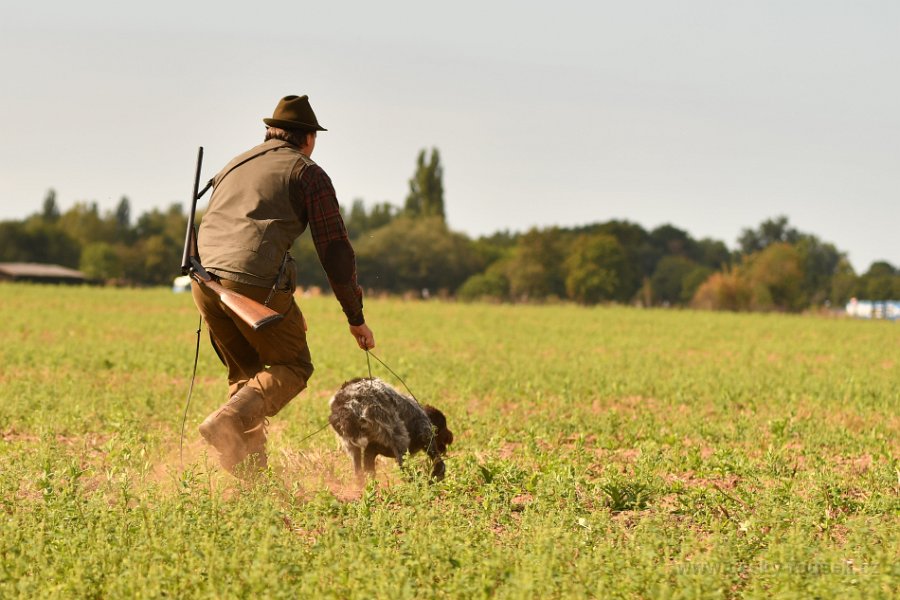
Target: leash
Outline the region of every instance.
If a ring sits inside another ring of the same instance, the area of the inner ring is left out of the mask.
[[[370,382],[371,383],[372,378],[371,364],[369,358],[370,355],[374,358],[396,378],[401,383],[412,398],[420,408],[424,411],[424,408],[415,395],[403,379],[381,359],[367,348],[365,348]],[[435,434],[435,428],[432,423],[431,430],[431,436],[428,445],[428,450],[430,451],[434,442]]]
[[[195,354],[192,374],[183,417],[181,429],[180,444],[180,461],[181,469],[184,470],[183,459],[183,451],[184,435],[187,415],[192,397],[198,363],[200,342],[200,337],[202,326],[202,317],[201,315],[196,332],[197,337],[196,340]]]
[[[366,355],[369,373],[369,378],[372,379],[372,375],[371,364],[369,360],[369,356],[373,357],[392,374],[404,387],[417,404],[422,408],[422,406],[413,392],[401,377],[395,372],[382,360],[368,349],[366,349]]]
[[[300,445],[301,444],[310,438],[324,430],[329,426],[330,422],[326,420],[326,423],[322,427],[310,434],[300,440],[296,445]]]

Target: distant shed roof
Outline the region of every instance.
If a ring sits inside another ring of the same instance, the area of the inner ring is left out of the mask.
[[[36,263],[0,263],[0,279],[29,280],[35,281],[42,280],[60,280],[83,281],[87,278],[82,272],[72,269],[57,265]]]

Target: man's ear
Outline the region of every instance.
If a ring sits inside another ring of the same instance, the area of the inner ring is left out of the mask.
[[[317,132],[313,131],[306,134],[306,148],[314,148],[317,137]]]

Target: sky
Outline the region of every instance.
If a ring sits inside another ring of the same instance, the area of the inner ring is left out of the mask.
[[[204,177],[210,177],[233,156],[262,141],[263,122],[284,94],[307,94],[322,126],[313,157],[330,174],[342,203],[388,201],[402,206],[419,150],[438,148],[443,166],[447,219],[452,228],[473,236],[554,225],[571,226],[623,218],[650,229],[669,222],[697,238],[712,237],[734,247],[742,230],[779,215],[845,251],[858,272],[877,259],[900,265],[900,75],[900,2],[860,0],[557,2],[306,2],[158,1],[150,3],[93,0],[0,5],[0,219],[20,219],[39,210],[49,187],[64,211],[78,201],[93,201],[110,211],[123,195],[130,199],[133,215],[189,199],[198,145],[205,149]]]

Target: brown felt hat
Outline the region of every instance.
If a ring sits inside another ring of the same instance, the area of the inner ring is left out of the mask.
[[[307,131],[328,131],[320,126],[312,109],[307,95],[298,96],[290,95],[281,99],[275,109],[272,118],[264,118],[263,120],[266,125],[285,129]]]

